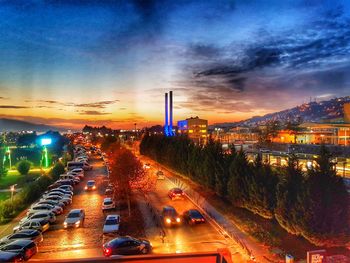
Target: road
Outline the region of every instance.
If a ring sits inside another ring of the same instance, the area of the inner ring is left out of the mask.
[[[47,259],[62,259],[85,258],[103,256],[102,251],[102,247],[103,239],[102,230],[105,217],[101,210],[101,206],[104,196],[106,171],[101,160],[94,159],[90,162],[93,166],[93,170],[85,172],[85,178],[75,187],[74,192],[73,201],[71,205],[66,207],[64,214],[59,216],[57,221],[48,231],[44,233],[44,240],[39,246],[39,253],[35,255],[32,259],[36,259],[40,260]],[[85,209],[86,216],[85,218],[84,227],[76,229],[64,229],[63,224],[65,217],[70,210],[80,208]],[[97,186],[97,190],[92,192],[86,192],[84,189],[86,182],[91,179],[96,180]]]
[[[63,215],[59,216],[57,222],[49,228],[51,229],[44,233],[44,240],[39,246],[39,253],[34,256],[31,260],[58,259],[68,259],[98,257],[103,256],[101,248],[105,241],[102,232],[103,225],[105,217],[101,209],[106,183],[106,171],[101,160],[93,159],[91,163],[94,167],[92,171],[86,171],[84,180],[74,189],[73,203],[66,208]],[[210,222],[204,224],[195,226],[184,225],[174,228],[165,228],[166,236],[164,244],[160,240],[159,232],[154,232],[146,237],[152,242],[154,248],[153,253],[174,253],[189,252],[216,251],[217,248],[229,247],[233,247],[229,240],[224,237]],[[167,180],[158,180],[155,191],[149,194],[149,201],[157,210],[161,211],[162,207],[166,205],[173,205],[181,215],[187,209],[196,208],[188,199],[183,200],[171,201],[167,195],[168,190],[174,187],[171,182]],[[85,209],[86,215],[84,227],[76,229],[63,229],[63,222],[66,215],[70,210],[76,208],[80,208]],[[92,178],[97,181],[97,191],[93,192],[86,192],[84,189],[85,183]],[[153,167],[150,172],[156,172]]]

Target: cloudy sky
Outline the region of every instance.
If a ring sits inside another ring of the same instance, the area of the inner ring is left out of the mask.
[[[163,93],[169,90],[174,90],[174,120],[198,115],[211,123],[242,120],[253,116],[290,108],[314,98],[319,100],[350,95],[350,1],[291,0],[261,1],[244,0],[240,1],[142,0],[128,1],[28,0],[22,1],[0,0],[0,116],[63,126],[81,127],[85,123],[123,128],[132,127],[134,122],[142,126],[161,123],[163,119]]]

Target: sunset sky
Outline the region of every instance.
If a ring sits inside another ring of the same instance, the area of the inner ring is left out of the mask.
[[[174,120],[197,116],[208,119],[210,123],[236,121],[293,107],[314,98],[321,100],[350,95],[350,1],[321,1],[317,0],[301,1],[294,0],[290,1],[199,1],[184,0],[114,1],[42,0],[8,1],[0,0],[0,117],[22,119],[39,123],[78,128],[85,124],[106,125],[115,128],[132,128],[135,121],[139,127],[162,124],[164,92],[174,90]]]

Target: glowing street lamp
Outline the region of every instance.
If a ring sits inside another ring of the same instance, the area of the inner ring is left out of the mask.
[[[11,202],[13,202],[13,197],[15,190],[15,186],[16,188],[17,184],[12,185],[10,186],[11,196]]]

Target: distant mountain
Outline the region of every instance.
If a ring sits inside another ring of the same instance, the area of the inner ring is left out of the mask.
[[[251,126],[264,125],[268,121],[280,121],[282,124],[288,122],[307,122],[342,121],[344,116],[343,107],[344,103],[350,103],[350,96],[345,97],[336,98],[326,101],[322,101],[318,102],[314,101],[309,103],[305,103],[299,106],[289,109],[274,113],[267,114],[263,116],[256,116],[249,119],[237,122],[227,123],[218,123],[210,126],[215,127],[222,127],[224,128],[240,126]]]
[[[38,124],[19,120],[3,118],[0,118],[0,132],[9,131],[30,131],[45,132],[50,130],[53,131],[64,131],[67,130],[59,127],[58,127],[41,124]]]

